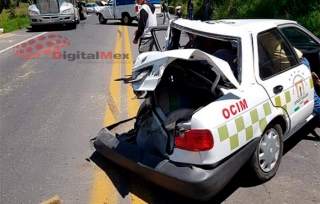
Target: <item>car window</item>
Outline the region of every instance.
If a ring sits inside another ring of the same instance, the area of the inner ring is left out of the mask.
[[[259,66],[259,74],[262,80],[276,75],[290,69],[299,63],[298,62],[295,57],[291,48],[290,47],[281,35],[277,29],[272,29],[272,30],[262,33],[258,35],[258,44]]]
[[[306,34],[297,28],[295,27],[284,27],[286,28],[281,28],[281,30],[288,39],[292,44],[316,44],[316,42]]]
[[[240,58],[238,54],[239,50],[238,43],[240,43],[240,40],[235,38],[219,35],[215,35],[209,34],[205,35],[196,31],[190,30],[180,30],[173,27],[169,36],[169,39],[166,46],[166,50],[185,49],[197,49],[207,53],[215,57],[222,59],[228,63],[236,79],[240,82],[241,80],[241,69]]]

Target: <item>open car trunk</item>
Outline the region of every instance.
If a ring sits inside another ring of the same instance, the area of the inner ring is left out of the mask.
[[[143,63],[136,61],[140,65],[134,69],[132,84],[135,92],[139,96],[145,99],[140,108],[134,120],[129,121],[119,124],[118,128],[112,130],[112,134],[116,139],[110,143],[109,149],[117,145],[117,140],[125,141],[137,146],[143,150],[153,155],[164,158],[168,158],[173,151],[176,132],[180,129],[177,127],[187,128],[191,128],[191,120],[192,116],[196,111],[220,98],[223,94],[219,87],[230,88],[236,88],[239,84],[234,85],[229,81],[236,81],[232,74],[229,65],[220,59],[208,57],[193,59],[202,54],[207,55],[199,50],[185,50],[186,54],[184,56],[180,50],[180,57],[170,57],[166,56],[160,60],[166,59],[170,63],[165,63],[166,66],[158,66],[154,62],[159,60],[152,59],[152,56],[148,56],[149,60],[144,57]],[[158,58],[160,53],[152,53]],[[217,72],[218,63],[221,67]],[[148,66],[151,62],[155,66]],[[172,51],[173,56],[177,54]],[[142,74],[145,76],[138,77]],[[225,72],[225,75],[220,74]]]

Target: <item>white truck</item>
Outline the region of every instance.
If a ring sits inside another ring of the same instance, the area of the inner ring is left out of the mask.
[[[133,20],[137,20],[137,14],[135,10],[136,1],[134,0],[111,0],[107,1],[107,4],[102,4],[99,9],[96,13],[101,24],[105,24],[108,20],[119,20],[125,25],[131,24]]]
[[[40,26],[56,24],[67,25],[71,25],[71,28],[76,29],[76,25],[81,22],[79,21],[87,19],[87,13],[85,8],[86,4],[86,0],[34,0],[32,5],[29,6],[28,11],[29,18],[32,29],[36,29]]]

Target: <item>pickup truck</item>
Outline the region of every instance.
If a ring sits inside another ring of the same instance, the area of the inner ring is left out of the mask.
[[[98,19],[101,24],[105,24],[109,20],[120,20],[123,25],[127,25],[132,23],[133,20],[137,20],[137,14],[135,10],[136,1],[134,0],[108,0],[106,4],[102,4],[95,12],[98,17]]]

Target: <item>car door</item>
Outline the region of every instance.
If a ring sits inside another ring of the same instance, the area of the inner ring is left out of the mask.
[[[104,17],[106,19],[114,19],[114,13],[113,0],[109,0],[107,4],[103,6],[100,12]]]
[[[155,43],[154,44],[155,50],[159,51],[163,51],[164,48],[165,50],[165,36],[169,27],[168,25],[157,25],[159,26],[151,27],[150,30],[151,34]]]
[[[280,27],[280,29],[286,37],[291,44],[296,48],[300,50],[303,54],[303,56],[307,58],[310,64],[311,70],[316,73],[319,77],[320,75],[320,44],[319,39],[318,39],[311,33],[301,26],[294,24],[287,24],[289,25],[284,25]]]
[[[284,135],[288,136],[306,122],[306,118],[312,113],[313,107],[313,96],[311,80],[311,74],[308,68],[300,62],[293,48],[285,39],[281,33],[277,28],[272,29],[258,34],[257,38],[258,58],[258,69],[255,74],[258,83],[264,87],[270,98],[274,106],[277,107],[282,108],[284,117],[286,118],[288,126],[288,133]]]

